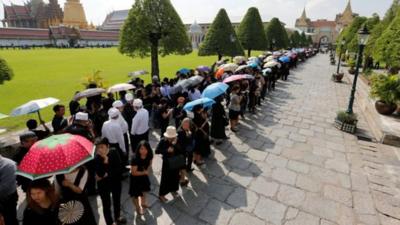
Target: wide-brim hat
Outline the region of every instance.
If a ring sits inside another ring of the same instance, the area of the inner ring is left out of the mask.
[[[165,134],[164,132],[164,137],[169,138],[176,138],[178,135],[175,127],[174,126],[171,126],[167,127]]]

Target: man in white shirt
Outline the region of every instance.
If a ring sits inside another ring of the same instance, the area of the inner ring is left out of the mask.
[[[127,122],[123,116],[122,113],[125,107],[122,101],[118,100],[116,101],[114,101],[113,106],[115,108],[119,111],[119,115],[118,119],[117,119],[122,129],[124,135],[124,139],[126,152],[126,159],[120,159],[124,162],[127,162],[129,157],[129,127]]]
[[[121,159],[125,159],[126,157],[126,151],[124,137],[123,131],[118,120],[120,116],[120,112],[116,108],[113,108],[109,109],[108,114],[110,119],[103,124],[102,129],[102,136],[103,138],[107,138],[109,142],[111,147],[113,147],[117,149],[120,155]]]
[[[142,100],[138,99],[135,99],[133,103],[134,110],[136,111],[136,115],[134,117],[132,121],[132,126],[131,130],[132,138],[132,144],[131,142],[132,151],[135,152],[136,150],[137,145],[143,140],[148,141],[149,127],[149,112],[145,109],[143,108],[143,104]]]

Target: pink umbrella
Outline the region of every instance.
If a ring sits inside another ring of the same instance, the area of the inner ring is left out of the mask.
[[[233,75],[223,80],[223,83],[229,83],[240,80],[247,79],[254,79],[254,76],[246,74],[241,74],[243,75]]]
[[[23,159],[18,169],[17,174],[33,180],[44,178],[55,175],[69,173],[85,163],[93,159],[94,155],[94,144],[85,138],[78,135],[64,134],[60,135],[55,135],[40,141],[34,144]]]

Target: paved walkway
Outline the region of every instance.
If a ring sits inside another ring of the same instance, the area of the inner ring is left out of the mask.
[[[400,224],[400,216],[399,183],[397,177],[399,164],[395,154],[398,149],[391,149],[372,143],[360,141],[354,136],[340,132],[333,127],[332,123],[337,111],[345,107],[350,87],[348,83],[338,84],[330,81],[330,74],[335,69],[329,65],[328,55],[321,55],[311,59],[292,72],[288,83],[279,82],[277,89],[264,104],[256,115],[248,117],[242,124],[237,134],[230,134],[230,141],[218,147],[213,147],[213,155],[204,168],[197,168],[190,177],[190,186],[181,192],[181,197],[163,205],[157,199],[158,186],[162,160],[157,155],[154,162],[153,192],[150,197],[150,209],[145,216],[137,217],[127,193],[128,183],[124,184],[124,211],[130,224],[189,225],[211,224],[250,225],[353,225]],[[364,129],[368,129],[361,116],[360,123]],[[102,215],[101,202],[98,198],[99,213]],[[105,224],[102,216],[100,217],[101,224]],[[154,136],[152,146],[156,145]]]

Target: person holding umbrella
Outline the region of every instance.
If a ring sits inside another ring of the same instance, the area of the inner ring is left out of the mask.
[[[177,137],[178,135],[175,127],[169,126],[163,136],[165,136],[160,141],[156,149],[156,154],[161,154],[163,159],[161,178],[159,193],[159,199],[161,202],[165,202],[169,200],[165,196],[170,193],[175,197],[179,196],[177,192],[179,190],[180,174],[180,170],[185,167],[185,159],[181,148],[178,143]]]
[[[122,186],[121,182],[122,170],[121,164],[122,162],[120,157],[117,151],[111,148],[109,142],[107,138],[103,138],[95,142],[96,148],[96,155],[94,160],[96,175],[96,179],[99,192],[102,201],[103,207],[103,214],[107,225],[113,225],[115,220],[120,223],[126,220],[120,216],[121,208],[121,192]],[[112,195],[113,202],[112,200],[113,206],[114,218],[112,217],[111,212],[111,197]]]
[[[40,121],[41,124],[45,130],[44,131],[42,130],[36,129],[38,128],[38,124],[36,120],[32,119],[31,119],[26,122],[27,129],[28,127],[29,131],[31,131],[35,133],[38,139],[38,140],[42,140],[49,136],[50,134],[50,130],[46,125],[44,121]]]
[[[24,211],[23,218],[23,225],[36,225],[39,223],[42,225],[57,225],[61,224],[58,218],[58,211],[59,207],[58,196],[53,185],[51,185],[50,181],[46,179],[41,179],[32,182],[29,187],[27,193],[26,197],[27,201],[27,207]]]
[[[222,140],[228,139],[228,138],[225,133],[225,127],[229,125],[229,122],[227,117],[226,116],[225,110],[222,104],[223,99],[223,95],[220,95],[214,99],[216,103],[212,106],[212,110],[211,129],[210,136],[218,141],[215,143],[218,145],[222,144]]]

